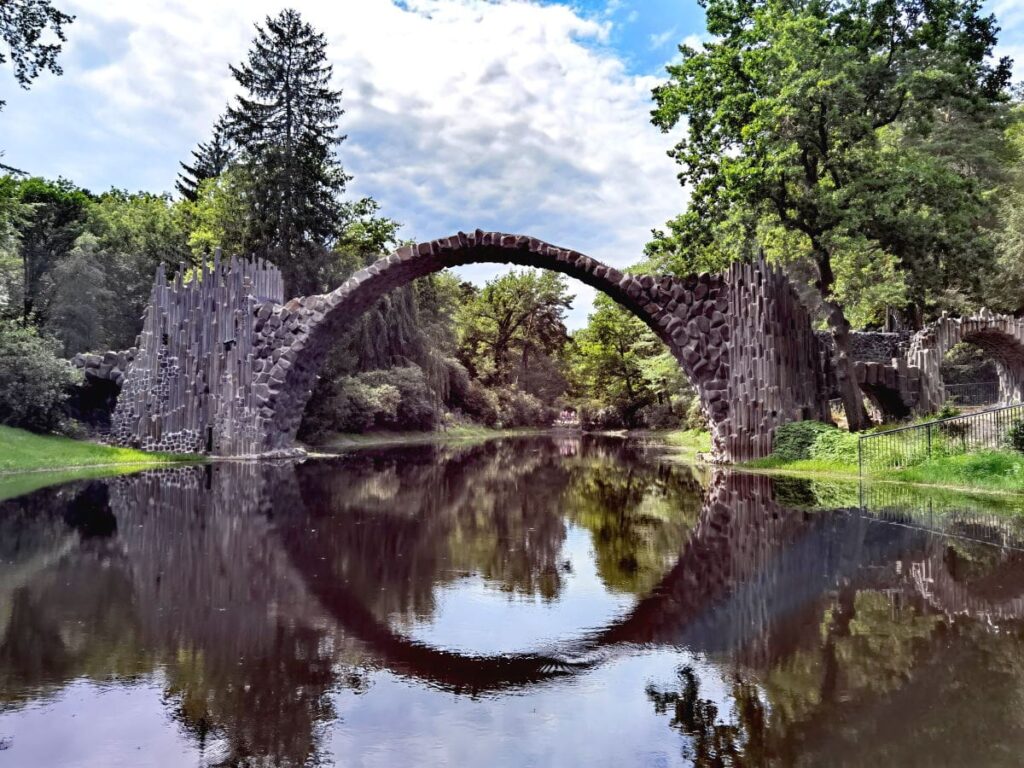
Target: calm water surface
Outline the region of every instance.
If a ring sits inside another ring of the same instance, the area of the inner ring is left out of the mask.
[[[622,440],[538,438],[494,441],[471,447],[424,446],[362,451],[330,461],[175,469],[55,487],[0,503],[0,766],[500,766],[1021,765],[1024,746],[1024,516],[978,499],[917,495],[892,486],[867,489],[695,470],[666,460],[655,447]]]

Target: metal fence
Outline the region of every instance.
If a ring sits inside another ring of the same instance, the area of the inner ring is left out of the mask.
[[[999,381],[986,381],[961,384],[948,384],[944,386],[945,393],[948,400],[958,405],[965,406],[977,406],[992,405],[998,403],[1000,398]]]
[[[1009,430],[1018,422],[1024,420],[1024,404],[1016,404],[979,412],[861,436],[858,442],[858,460],[861,473],[867,468],[871,469],[907,467],[937,456],[955,455],[986,449],[998,449],[1006,446]]]

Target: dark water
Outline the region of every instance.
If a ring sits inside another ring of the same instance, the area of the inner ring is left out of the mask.
[[[891,486],[866,490],[726,473],[698,473],[634,442],[546,438],[496,441],[473,447],[420,447],[360,452],[338,460],[259,466],[234,464],[156,472],[51,488],[0,505],[0,766],[79,766],[336,765],[340,766],[1019,765],[1024,761],[1024,537],[1024,518],[973,498],[925,497]]]

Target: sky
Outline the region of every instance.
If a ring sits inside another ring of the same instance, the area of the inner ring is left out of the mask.
[[[651,94],[682,41],[697,43],[705,36],[703,13],[695,0],[333,0],[292,0],[291,5],[326,36],[337,87],[343,90],[341,161],[353,178],[348,194],[375,197],[386,215],[402,223],[401,237],[421,241],[477,228],[529,234],[622,268],[640,259],[651,231],[685,208],[686,197],[667,152],[679,137],[662,133],[650,124]],[[12,77],[0,72],[0,96],[9,102],[0,115],[0,145],[4,162],[36,175],[67,178],[96,192],[112,188],[172,192],[178,164],[202,140],[237,90],[227,67],[244,59],[257,22],[281,9],[283,0],[55,0],[56,6],[76,15],[61,60],[64,76],[43,75],[28,92],[18,89]],[[1003,27],[1000,52],[1024,62],[1024,0],[989,0]],[[577,299],[567,321],[572,329],[584,324],[594,296],[591,288],[572,282]],[[460,268],[461,275],[478,283],[504,270],[495,264]]]

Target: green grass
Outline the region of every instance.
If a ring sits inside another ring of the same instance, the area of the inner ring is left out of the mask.
[[[698,453],[707,453],[711,451],[711,437],[709,432],[697,430],[673,430],[660,435],[662,439],[672,447],[677,453],[692,457]]]
[[[40,435],[10,427],[0,426],[0,474],[46,470],[64,470],[82,467],[148,465],[197,460],[196,456],[161,453],[148,453],[132,449],[110,447],[56,436]]]
[[[870,476],[898,480],[905,482],[1016,493],[1024,493],[1024,455],[1014,451],[985,451],[974,453],[937,457],[903,469],[871,471]]]
[[[930,459],[922,457],[910,466],[899,468],[865,468],[863,479],[889,481],[975,491],[1024,494],[1024,454],[1009,450],[991,450],[982,452],[942,454],[941,442]],[[777,455],[743,463],[739,468],[763,471],[780,475],[815,478],[857,479],[861,477],[857,459],[857,436],[835,428],[819,431],[805,451],[807,457],[790,460]],[[710,438],[707,433],[689,432],[670,432],[662,438],[685,459],[698,452],[710,451]],[[884,456],[878,463],[884,467]]]

